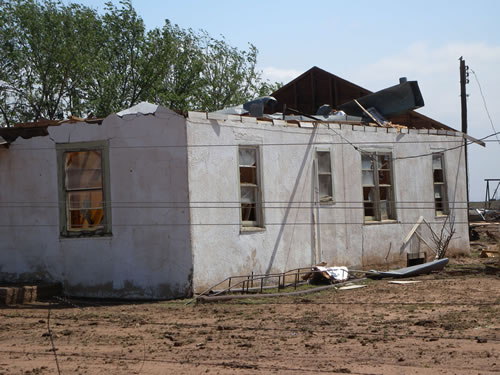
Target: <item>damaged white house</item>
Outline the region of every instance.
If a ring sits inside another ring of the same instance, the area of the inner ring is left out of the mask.
[[[183,116],[160,106],[144,103],[100,120],[71,119],[64,122],[47,121],[0,129],[4,144],[0,148],[0,239],[0,281],[61,281],[68,295],[91,297],[141,298],[171,298],[191,295],[233,275],[280,272],[325,261],[330,265],[371,268],[383,264],[406,263],[408,250],[402,248],[403,240],[420,216],[437,228],[452,214],[456,232],[451,242],[450,251],[468,252],[469,248],[466,202],[465,164],[462,133],[447,128],[419,127],[388,121],[387,109],[369,105],[364,92],[355,92],[361,112],[344,98],[344,112],[333,113],[326,107],[316,114],[322,99],[317,96],[313,110],[300,110],[301,98],[296,95],[281,114],[265,114],[266,107],[262,101],[216,113],[192,112]],[[337,108],[341,85],[339,81],[330,92],[330,103]],[[432,258],[432,253],[422,243],[420,251]],[[282,95],[277,91],[278,104],[283,104]]]

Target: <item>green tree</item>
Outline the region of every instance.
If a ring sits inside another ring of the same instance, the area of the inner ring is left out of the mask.
[[[105,116],[111,113],[137,104],[152,79],[149,74],[151,63],[144,58],[147,47],[147,41],[145,35],[145,27],[143,21],[137,14],[129,1],[122,1],[120,9],[111,3],[106,3],[106,12],[102,17],[98,35],[95,40],[97,48],[93,63],[88,68],[88,80],[84,88],[88,102],[88,107],[98,116]]]
[[[107,2],[104,14],[100,15],[96,10],[77,4],[67,4],[53,0],[0,0],[0,126],[9,126],[18,122],[35,121],[41,118],[60,119],[73,115],[85,117],[91,114],[101,117],[134,105],[141,101],[149,101],[177,110],[185,111],[195,109],[211,111],[242,103],[256,96],[270,93],[275,85],[262,80],[260,71],[256,69],[258,50],[251,43],[248,50],[241,50],[228,44],[224,38],[216,39],[203,32],[183,29],[166,21],[163,27],[147,31],[142,19],[136,12],[129,0],[121,1],[119,7]]]
[[[224,38],[220,39],[211,38],[206,32],[203,36],[203,62],[202,81],[199,92],[197,96],[198,102],[196,108],[209,111],[217,110],[228,106],[240,104],[255,96],[259,91],[258,87],[261,80],[261,73],[256,68],[258,50],[254,45],[250,44],[248,52],[229,45]]]
[[[156,79],[147,98],[148,101],[159,103],[171,109],[186,111],[195,107],[196,99],[196,94],[200,89],[201,83],[201,73],[203,69],[203,57],[199,42],[199,36],[191,30],[183,30],[177,25],[173,25],[167,20],[163,28],[152,30],[148,35],[150,50],[155,52],[150,54],[156,68]]]
[[[51,1],[41,3],[31,0],[14,0],[0,3],[2,19],[0,34],[2,70],[1,83],[1,100],[2,114],[7,125],[17,122],[36,120],[41,118],[54,119],[63,118],[68,112],[69,91],[79,85],[83,65],[88,64],[86,56],[80,48],[83,43],[81,38],[86,36],[87,20],[95,21],[96,14],[89,8],[73,4],[67,6]]]

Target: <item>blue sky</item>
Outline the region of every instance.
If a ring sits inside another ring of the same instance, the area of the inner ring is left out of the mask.
[[[418,81],[426,104],[419,112],[460,130],[459,65],[458,59],[461,55],[478,76],[495,128],[500,131],[500,28],[500,1],[383,1],[255,1],[251,2],[222,0],[214,1],[190,0],[177,1],[153,0],[132,0],[134,7],[144,20],[147,28],[161,27],[166,19],[184,28],[203,29],[216,38],[222,34],[231,44],[241,48],[247,48],[249,41],[259,49],[259,67],[267,79],[286,82],[315,65],[373,91],[396,84],[401,76]],[[483,200],[485,189],[484,178],[500,178],[500,143],[490,142],[485,150],[475,145],[470,146],[469,156],[471,200]],[[475,77],[471,75],[468,87],[469,135],[482,138],[494,132],[487,117]],[[106,0],[81,0],[76,2],[103,10]]]

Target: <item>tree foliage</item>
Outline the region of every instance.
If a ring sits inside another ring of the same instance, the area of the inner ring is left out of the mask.
[[[276,85],[262,79],[261,72],[256,69],[258,51],[251,43],[246,51],[230,45],[224,38],[215,39],[203,31],[197,32],[174,25],[167,20],[162,28],[147,30],[141,17],[137,14],[129,0],[122,1],[119,7],[107,2],[104,13],[100,14],[94,9],[79,4],[67,4],[53,0],[0,0],[0,126],[9,126],[17,122],[35,121],[41,118],[60,119],[72,115],[85,117],[91,114],[100,117],[144,101],[149,101],[182,111],[193,109],[212,111],[231,105],[239,104],[258,95],[269,94]]]

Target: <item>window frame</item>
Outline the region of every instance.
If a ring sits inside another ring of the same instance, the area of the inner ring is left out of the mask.
[[[332,150],[326,147],[317,147],[314,152],[315,180],[315,184],[317,188],[316,194],[317,192],[319,199],[319,205],[331,205],[335,203],[334,177],[333,165],[333,161]],[[330,175],[330,195],[325,195],[326,200],[321,198],[321,195],[320,186],[321,188],[320,179],[320,175]],[[328,159],[330,162],[329,169],[330,169],[329,173],[321,173],[320,170],[318,153],[328,153]]]
[[[237,148],[237,165],[238,169],[237,173],[238,179],[239,215],[240,221],[240,231],[244,232],[261,231],[265,229],[264,221],[263,200],[263,193],[262,184],[263,186],[262,170],[261,166],[262,162],[261,147],[255,144],[240,144]],[[255,170],[256,184],[252,184],[246,183],[242,184],[241,179],[241,167],[245,167],[240,164],[240,149],[250,149],[255,150],[256,163]],[[256,216],[256,220],[243,220],[242,207],[242,187],[255,187],[256,191],[256,208],[255,212]]]
[[[56,143],[56,152],[58,171],[59,216],[59,229],[61,237],[87,237],[111,235],[112,222],[111,219],[110,191],[109,156],[109,143],[106,141],[92,141],[88,142],[64,143]],[[69,229],[69,215],[68,211],[69,203],[67,198],[68,190],[66,190],[65,154],[68,152],[88,152],[90,151],[100,151],[101,155],[101,172],[103,205],[103,223],[102,227],[94,229]]]
[[[448,192],[447,180],[446,175],[446,169],[445,156],[444,152],[433,152],[431,160],[431,164],[433,187],[434,209],[436,217],[444,217],[448,216],[450,211],[449,207]],[[437,183],[435,179],[434,158],[439,156],[441,163],[441,172],[443,181]],[[441,204],[443,208],[442,210],[438,210],[438,203],[436,200],[436,195],[435,191],[436,185],[442,186],[441,187],[442,200]]]
[[[397,221],[396,196],[394,170],[394,165],[392,161],[392,151],[363,151],[361,154],[361,183],[363,210],[363,220],[365,224],[385,222],[393,222]],[[364,187],[373,187],[375,195],[373,205],[374,216],[366,216],[366,203],[371,202],[371,201],[365,199]],[[381,194],[381,187],[384,188],[389,187],[391,195],[389,200],[384,200],[388,202],[387,209],[387,218],[383,220],[381,212],[382,203],[380,198]],[[366,169],[363,168],[363,157],[368,154],[371,158],[376,157],[376,162],[371,164],[375,167],[374,168]],[[390,184],[379,184],[379,171],[389,171],[390,175]],[[365,185],[363,180],[364,172],[367,171],[372,171],[374,183],[373,185]],[[388,158],[389,168],[379,168],[379,156],[387,156]]]

